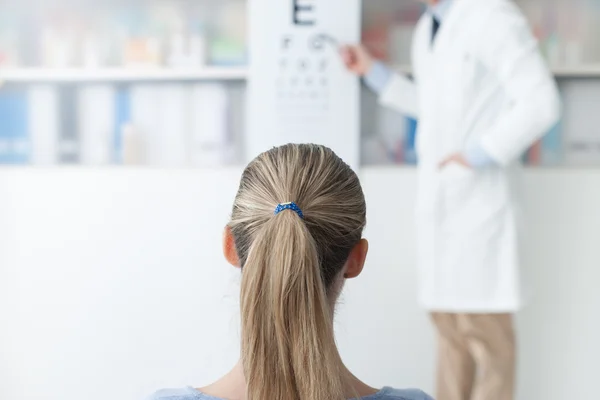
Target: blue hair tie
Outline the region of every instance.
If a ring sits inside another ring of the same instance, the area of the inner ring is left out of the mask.
[[[286,202],[288,203],[284,203],[278,204],[276,208],[275,207],[274,215],[276,215],[283,211],[288,209],[293,211],[297,213],[300,218],[304,219],[304,217],[303,213],[296,203],[292,202]]]

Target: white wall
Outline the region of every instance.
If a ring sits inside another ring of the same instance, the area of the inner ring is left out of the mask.
[[[150,170],[125,168],[121,169],[0,169],[0,399],[72,400],[137,399],[163,386],[202,385],[218,377],[234,363],[238,352],[237,293],[239,274],[223,262],[220,251],[221,228],[226,222],[241,171]],[[596,395],[597,360],[600,353],[600,294],[596,289],[600,280],[600,171],[568,170],[528,171],[525,178],[525,201],[530,227],[527,273],[536,280],[536,297],[519,318],[521,359],[519,399],[561,400],[567,398],[594,399]],[[343,356],[356,373],[373,385],[417,386],[432,391],[435,349],[432,330],[424,312],[416,305],[412,207],[415,179],[413,169],[370,169],[363,171],[362,180],[368,203],[368,236],[372,245],[365,275],[349,284],[339,309],[338,330]],[[391,199],[398,207],[385,207]]]
[[[596,383],[599,375],[600,331],[600,170],[563,169],[531,171],[525,178],[525,202],[529,227],[529,246],[526,256],[526,272],[535,285],[535,295],[529,307],[520,314],[520,345],[522,354],[520,377],[521,399],[598,399],[598,391]]]

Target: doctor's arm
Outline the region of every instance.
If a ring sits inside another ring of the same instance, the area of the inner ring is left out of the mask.
[[[537,44],[525,19],[511,4],[493,14],[486,28],[486,37],[481,60],[499,81],[509,98],[511,106],[507,113],[503,116],[482,135],[480,145],[483,150],[500,165],[507,165],[514,161],[547,132],[560,119],[560,98],[556,84],[538,49]]]
[[[415,119],[418,118],[417,97],[416,84],[407,77],[401,74],[395,73],[381,62],[374,60],[370,54],[361,46],[346,46],[341,51],[342,58],[346,66],[350,71],[363,78],[367,86],[378,95],[382,105],[389,107]]]

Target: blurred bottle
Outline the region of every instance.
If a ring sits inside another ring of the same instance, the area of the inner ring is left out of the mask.
[[[91,85],[79,87],[77,92],[78,110],[77,114],[78,118],[78,122],[77,129],[79,133],[80,141],[80,162],[83,164],[94,165],[103,165],[111,163],[113,146],[112,147],[114,125],[115,121],[115,104],[116,94],[114,86],[107,84],[100,85]]]
[[[539,28],[539,33],[542,44],[542,50],[544,53],[550,66],[555,67],[562,65],[561,52],[561,39],[558,31],[559,27],[559,19],[557,13],[557,6],[551,2],[547,7],[541,7],[539,3],[535,0],[534,5],[534,9],[536,10],[536,14],[540,15]]]
[[[418,160],[416,148],[416,141],[418,126],[418,121],[410,117],[406,117],[405,122],[406,124],[405,143],[404,147],[405,151],[405,155],[404,160],[406,164],[413,165],[417,164]]]
[[[396,65],[407,66],[411,64],[410,52],[414,29],[414,25],[408,23],[402,22],[399,24],[395,24],[392,28],[390,34],[390,61]]]
[[[156,21],[150,18],[141,11],[136,9],[123,12],[121,18],[127,33],[123,45],[123,61],[125,66],[136,67],[140,67],[157,66],[162,64],[163,54],[163,47],[161,43],[160,32],[159,26],[156,25]]]
[[[246,7],[245,2],[234,1],[220,2],[215,12],[215,18],[213,22],[210,42],[209,57],[211,65],[234,66],[247,64],[246,35]]]
[[[0,14],[0,67],[13,67],[20,64],[19,49],[19,35],[17,15],[7,12]]]
[[[57,163],[59,154],[58,150],[59,134],[60,130],[59,91],[56,86],[36,84],[28,88],[28,101],[29,135],[31,139],[31,163],[38,165],[52,165]]]
[[[48,67],[69,67],[74,64],[75,54],[75,44],[74,35],[66,30],[62,30],[54,27],[43,27],[41,42],[42,44],[42,65]]]
[[[60,88],[59,94],[60,130],[57,148],[58,152],[58,162],[65,164],[71,164],[80,162],[80,139],[78,125],[79,105],[77,99],[77,92],[76,87],[70,85],[66,85]]]
[[[229,114],[230,106],[226,87],[221,84],[195,84],[191,88],[190,110],[191,114],[190,141],[190,161],[193,166],[202,167],[211,167],[224,165],[228,161],[233,145],[231,141],[230,126],[231,119]]]
[[[207,62],[207,44],[206,31],[204,27],[201,23],[196,23],[192,25],[190,34],[189,45],[189,55],[191,62],[192,66],[197,67],[205,66]]]
[[[382,165],[387,165],[392,163],[388,156],[386,146],[377,135],[365,135],[363,131],[363,135],[361,141],[361,164],[365,166]]]
[[[390,28],[389,37],[389,47],[390,61],[397,65],[408,66],[411,64],[411,52],[413,35],[416,24],[421,14],[421,8],[417,3],[404,5],[395,13],[395,17]]]
[[[83,67],[90,68],[94,68],[105,67],[110,65],[112,54],[111,36],[108,32],[103,30],[99,26],[95,26],[94,28],[88,29],[81,39],[81,63]]]
[[[392,163],[401,164],[405,162],[405,156],[406,156],[404,147],[406,139],[406,131],[407,125],[405,116],[393,110],[387,108],[379,107],[377,114],[378,115],[377,126],[377,135],[380,139],[381,143],[385,146],[387,156]]]
[[[28,100],[26,91],[19,89],[3,89],[0,93],[0,122],[2,123],[0,127],[0,163],[5,164],[23,164],[29,162],[30,152],[30,143],[28,122]]]
[[[143,165],[146,161],[146,155],[144,138],[140,131],[131,123],[123,124],[122,131],[122,151],[121,160],[124,165]]]
[[[584,14],[586,10],[584,2],[580,0],[571,0],[567,6],[563,2],[559,3],[561,8],[560,13],[564,19],[564,29],[563,33],[564,39],[564,66],[578,66],[582,64],[583,54],[583,46],[585,39],[584,33],[586,23]]]
[[[169,43],[169,53],[167,61],[167,66],[178,67],[186,66],[187,61],[186,52],[186,42],[184,34],[182,32],[172,33]]]
[[[542,164],[545,166],[555,166],[561,164],[563,160],[563,146],[562,139],[561,122],[559,122],[546,134],[542,140]]]
[[[172,67],[179,68],[198,68],[206,65],[206,40],[201,28],[197,28],[188,35],[186,35],[182,32],[175,33],[171,35],[171,39],[169,43],[169,54],[167,64]]]
[[[538,140],[533,144],[527,152],[526,161],[527,165],[534,166],[540,166],[542,163],[542,141]]]
[[[584,0],[582,5],[584,8],[583,12],[585,16],[585,20],[584,37],[582,38],[584,48],[583,51],[586,56],[585,63],[598,65],[600,62],[600,1],[596,0]]]
[[[125,87],[120,87],[116,89],[114,108],[113,146],[112,155],[112,162],[118,164],[123,164],[124,162],[123,158],[124,154],[123,147],[123,132],[126,125],[131,123],[131,102],[129,89]]]
[[[160,112],[156,121],[156,133],[147,144],[148,154],[148,160],[153,166],[170,167],[180,167],[186,165],[188,162],[190,122],[190,85],[185,83],[167,83],[159,86],[157,91]]]

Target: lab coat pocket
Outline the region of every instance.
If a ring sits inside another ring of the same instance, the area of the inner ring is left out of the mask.
[[[483,171],[475,170],[456,165],[455,167],[451,166],[442,171],[441,179],[442,187],[442,226],[446,232],[456,234],[467,234],[478,230],[483,227],[497,216],[507,204],[507,195],[506,186],[498,171],[492,169]]]
[[[440,177],[442,193],[442,215],[445,222],[450,218],[455,219],[458,215],[463,213],[465,203],[471,199],[477,183],[477,174],[474,170],[456,163],[451,163],[440,171]]]

